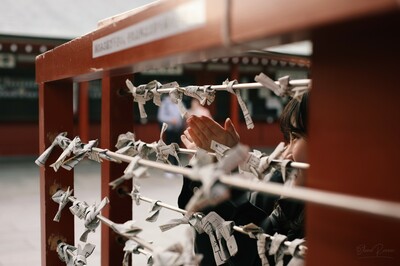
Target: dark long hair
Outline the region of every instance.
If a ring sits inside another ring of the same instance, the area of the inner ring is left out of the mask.
[[[303,94],[300,100],[295,99],[291,99],[286,105],[280,117],[280,127],[286,141],[290,141],[290,136],[293,132],[303,137],[307,137],[307,126],[308,118],[307,120],[308,110],[308,104],[309,92]]]

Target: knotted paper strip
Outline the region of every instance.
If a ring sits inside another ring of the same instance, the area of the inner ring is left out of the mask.
[[[56,193],[52,196],[52,200],[60,205],[57,212],[54,218],[53,217],[53,221],[59,222],[61,217],[61,213],[63,209],[69,201],[69,198],[72,194],[73,190],[72,189],[71,191],[69,186],[65,192],[61,190],[56,191]]]
[[[59,146],[63,149],[64,149],[69,145],[70,141],[70,139],[66,138],[67,132],[62,132],[55,138],[50,146],[35,160],[35,163],[39,166],[44,166],[53,149],[58,145]]]
[[[233,222],[227,222],[216,213],[215,212],[211,212],[202,219],[202,227],[205,233],[207,233],[210,238],[210,242],[212,246],[215,260],[216,264],[220,265],[226,262],[230,257],[235,255],[238,251],[237,243],[233,235]]]
[[[212,86],[209,85],[205,86],[188,86],[184,88],[184,94],[190,97],[197,99],[200,103],[200,104],[204,106],[205,104],[209,105],[214,101],[215,97],[215,90],[210,87]]]
[[[85,242],[86,242],[89,232],[94,232],[100,223],[100,221],[97,217],[97,215],[99,215],[101,211],[109,201],[107,197],[105,197],[100,203],[97,207],[96,204],[94,204],[86,209],[85,217],[84,219],[84,223],[86,230],[80,237],[80,241]]]
[[[282,234],[275,233],[272,239],[271,246],[269,250],[269,255],[274,255],[276,266],[283,266],[283,259],[286,247],[285,247],[284,243],[287,239],[288,238],[284,235],[280,235]]]
[[[243,100],[241,96],[240,91],[239,89],[233,89],[233,85],[238,83],[237,82],[236,80],[231,81],[227,80],[223,82],[224,85],[228,85],[227,86],[226,90],[231,93],[235,95],[236,95],[239,105],[241,108],[246,124],[248,129],[252,129],[254,128],[254,124],[252,120],[251,116],[247,108],[246,104]]]
[[[134,157],[133,158],[124,171],[124,175],[110,182],[109,185],[114,189],[120,185],[122,183],[127,180],[129,180],[133,178],[135,182],[135,180],[147,175],[147,172],[148,168],[143,166],[139,166],[138,162],[141,158],[138,155]]]
[[[305,239],[296,239],[292,241],[291,242],[288,248],[288,252],[292,255],[292,258],[288,264],[288,266],[303,266],[305,265],[304,258],[303,256],[299,254],[300,250],[300,245],[304,244],[305,243]]]
[[[151,208],[149,214],[145,220],[149,222],[153,222],[157,221],[160,211],[162,207],[158,205],[159,200],[154,200],[151,205]]]
[[[272,161],[280,157],[282,153],[285,149],[285,145],[284,142],[280,142],[271,154],[267,156],[262,156],[260,159],[260,161],[259,166],[257,171],[260,173],[263,173],[269,168]]]
[[[183,100],[183,91],[182,91],[178,88],[174,88],[176,89],[172,89],[169,94],[172,102],[176,104],[177,104],[179,110],[182,118],[186,116],[187,112],[187,110],[182,100]]]
[[[152,92],[146,88],[146,85],[140,85],[136,88],[129,79],[126,79],[126,84],[133,97],[134,101],[138,103],[139,110],[141,119],[142,118],[147,118],[147,115],[143,105],[145,105],[147,101],[151,100],[153,96]]]
[[[116,153],[123,154],[130,156],[134,156],[137,155],[138,152],[135,147],[135,134],[131,132],[128,131],[128,132],[124,134],[120,134],[118,137],[117,143],[115,146],[118,150],[117,149]]]
[[[49,166],[53,168],[56,173],[63,163],[66,158],[75,150],[79,149],[81,144],[81,141],[79,137],[75,137],[64,150],[63,152],[56,161],[52,164]]]
[[[88,158],[97,161],[96,157],[92,156],[92,148],[97,146],[98,142],[97,138],[96,140],[90,140],[89,143],[85,144],[82,143],[80,144],[84,146],[82,147],[78,145],[74,147],[76,148],[73,150],[74,156],[64,161],[62,165],[61,165],[64,169],[69,170],[73,169],[77,164],[83,160],[85,156],[88,156]]]
[[[110,226],[113,230],[115,232],[121,235],[128,237],[133,237],[135,236],[143,230],[135,225],[135,221],[131,220],[129,220],[122,224],[113,222]]]

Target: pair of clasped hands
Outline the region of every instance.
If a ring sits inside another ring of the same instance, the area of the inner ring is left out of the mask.
[[[183,143],[187,149],[192,149],[201,148],[209,152],[213,152],[210,147],[212,139],[213,140],[228,147],[232,147],[238,144],[240,140],[240,137],[235,128],[231,120],[228,117],[226,120],[223,127],[211,118],[204,116],[190,116],[186,122],[188,126],[181,137]]]

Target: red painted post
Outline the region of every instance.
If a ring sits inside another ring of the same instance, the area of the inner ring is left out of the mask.
[[[239,105],[237,100],[236,95],[232,94],[230,96],[230,117],[233,123],[239,134],[240,134],[240,129],[239,110]],[[230,76],[231,74],[231,80],[238,80],[239,82],[239,65],[237,64],[232,64],[231,67],[231,71]]]
[[[309,141],[310,168],[307,180],[310,187],[354,195],[400,202],[398,166],[398,147],[400,147],[400,114],[398,105],[400,82],[398,75],[399,52],[400,42],[394,33],[400,23],[400,16],[393,15],[382,18],[373,18],[319,29],[313,36],[313,58],[312,62],[313,86],[310,96]],[[323,260],[329,259],[328,265],[400,265],[399,246],[398,241],[400,237],[399,220],[389,219],[376,216],[323,207],[313,204],[307,204],[307,265],[320,265]],[[356,49],[349,48],[348,43],[352,43]]]
[[[73,190],[73,170],[69,171],[61,168],[56,172],[48,166],[55,161],[61,153],[61,148],[55,148],[46,163],[45,167],[40,167],[40,192],[41,224],[41,266],[49,266],[66,265],[58,257],[56,250],[58,241],[62,241],[74,245],[74,217],[64,209],[60,222],[54,222],[53,218],[57,212],[58,208],[58,204],[52,201],[51,196],[59,189],[66,190],[68,186]],[[39,152],[42,153],[59,133],[66,131],[69,138],[73,138],[73,86],[71,81],[44,82],[39,84]]]
[[[101,147],[110,150],[115,150],[115,145],[119,135],[128,131],[132,131],[133,125],[133,101],[131,95],[120,96],[120,89],[126,89],[125,80],[130,76],[120,76],[116,77],[104,76],[102,80],[102,103],[101,126]],[[126,163],[119,164],[103,161],[101,171],[102,179],[101,188],[102,198],[107,196],[110,200],[110,204],[103,209],[102,214],[114,222],[122,223],[132,219],[132,200],[128,197],[122,197],[118,192],[118,187],[115,191],[110,189],[109,182],[123,175],[123,171],[127,167]],[[102,248],[101,257],[101,264],[105,266],[121,264],[123,257],[123,244],[120,237],[112,231],[109,227],[102,225],[101,238]],[[126,182],[120,187],[129,193],[132,189],[132,182]]]
[[[79,123],[79,135],[82,141],[82,142],[86,143],[88,142],[90,137],[89,130],[90,126],[89,113],[89,82],[85,81],[87,82],[83,82],[79,83],[79,119],[78,117]]]

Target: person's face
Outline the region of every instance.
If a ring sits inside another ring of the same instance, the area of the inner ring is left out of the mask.
[[[306,163],[308,162],[307,153],[307,143],[305,138],[301,136],[294,133],[290,135],[290,141],[285,150],[283,154],[283,159],[285,159],[298,162],[302,162]],[[305,171],[303,170],[299,170],[295,181],[295,185],[304,185],[305,181]]]

